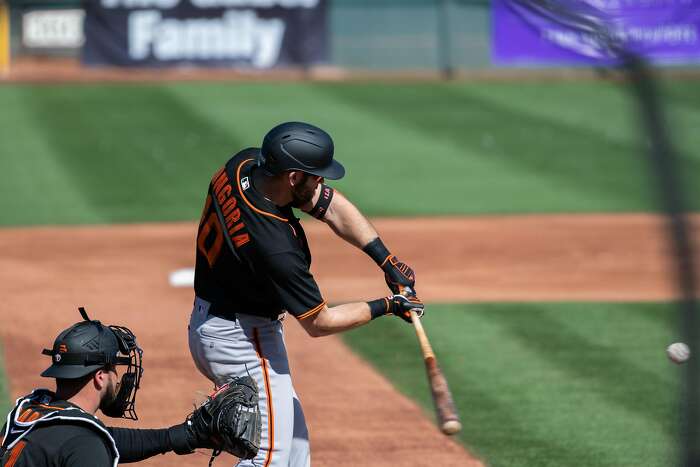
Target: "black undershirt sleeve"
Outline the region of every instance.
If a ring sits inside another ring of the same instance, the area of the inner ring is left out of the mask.
[[[100,435],[94,433],[72,438],[64,444],[61,448],[60,454],[62,458],[62,465],[73,467],[112,467],[114,459],[112,454]]]
[[[190,452],[189,450],[178,449],[176,440],[173,440],[173,433],[179,426],[168,429],[135,429],[107,427],[115,441],[118,450],[120,454],[120,463],[126,463],[137,462],[148,458],[158,454],[163,454],[170,451],[175,451],[179,454],[184,454]]]

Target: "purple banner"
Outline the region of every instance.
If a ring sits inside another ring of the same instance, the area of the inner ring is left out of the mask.
[[[614,53],[600,41],[598,31],[604,29],[627,49],[637,53],[658,64],[678,64],[700,62],[700,0],[492,0],[492,58],[495,63],[509,65],[560,64],[603,64],[616,62]]]

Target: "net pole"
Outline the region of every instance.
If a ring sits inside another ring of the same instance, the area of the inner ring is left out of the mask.
[[[648,153],[650,165],[657,181],[660,200],[666,217],[669,242],[673,249],[676,280],[679,295],[678,306],[680,312],[679,337],[690,346],[692,352],[696,352],[700,347],[700,322],[697,317],[696,288],[697,280],[694,262],[694,248],[682,185],[680,161],[672,146],[659,100],[659,92],[648,67],[639,57],[627,57],[626,68],[640,107],[643,126],[650,145]],[[700,359],[695,354],[685,363],[681,378],[680,404],[680,441],[679,464],[684,467],[700,467],[700,406],[699,402],[700,388]]]
[[[452,54],[451,37],[452,31],[450,25],[450,20],[451,0],[437,0],[437,36],[438,58],[441,75],[445,79],[451,79],[454,75],[454,65],[452,59]]]

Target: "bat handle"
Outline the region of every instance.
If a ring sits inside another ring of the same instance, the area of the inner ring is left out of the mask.
[[[419,342],[424,359],[433,358],[435,357],[434,353],[431,346],[426,334],[423,328],[421,320],[416,311],[410,310],[411,319],[414,326],[416,330],[416,334]]]

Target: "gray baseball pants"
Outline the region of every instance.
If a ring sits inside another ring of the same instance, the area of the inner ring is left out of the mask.
[[[292,383],[284,339],[282,321],[238,313],[235,322],[208,314],[210,303],[196,297],[189,325],[189,348],[195,364],[200,372],[217,386],[224,384],[229,378],[236,376],[240,377],[248,374],[256,380],[259,390],[259,402],[262,419],[261,443],[259,453],[255,459],[240,461],[237,465],[241,467],[310,467],[309,437],[302,408]]]

